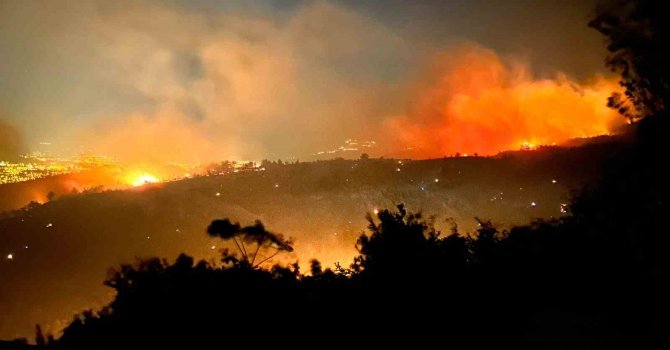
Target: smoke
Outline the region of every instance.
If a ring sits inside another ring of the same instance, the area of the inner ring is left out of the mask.
[[[126,7],[103,6],[85,24],[91,34],[87,41],[95,61],[105,63],[105,70],[96,71],[102,81],[114,81],[142,101],[127,113],[105,114],[80,128],[76,140],[93,152],[113,155],[126,162],[201,162],[233,158],[246,159],[308,155],[316,150],[340,144],[345,139],[356,136],[392,108],[387,102],[393,76],[384,65],[397,63],[404,58],[398,51],[404,44],[386,27],[344,8],[325,2],[317,1],[301,5],[285,18],[278,19],[256,14],[252,16],[234,12],[192,13],[167,6],[137,5]]]
[[[540,79],[534,78],[528,65],[517,61],[506,62],[493,51],[470,43],[454,49],[438,58],[439,63],[423,84],[415,88],[414,97],[407,113],[386,120],[386,130],[402,147],[414,149],[416,154],[423,157],[439,157],[456,153],[491,155],[505,150],[518,149],[523,145],[530,146],[559,144],[573,138],[591,137],[610,133],[626,121],[606,106],[607,96],[619,89],[615,78],[596,77],[585,83],[580,83],[559,72],[554,79]]]
[[[604,105],[604,99],[616,85],[608,79],[597,79],[587,84],[578,83],[563,75],[553,79],[535,79],[526,65],[502,61],[494,52],[472,45],[432,59],[448,40],[438,41],[432,24],[405,30],[398,23],[351,6],[325,1],[310,1],[279,5],[249,1],[220,3],[206,11],[191,2],[89,1],[79,4],[58,0],[4,2],[0,14],[0,49],[4,52],[0,75],[13,84],[1,97],[0,106],[21,117],[20,124],[32,141],[48,141],[65,153],[90,152],[114,156],[127,163],[162,164],[167,162],[202,163],[215,160],[302,157],[341,145],[347,138],[370,139],[383,143],[421,149],[421,156],[441,156],[447,153],[491,153],[519,146],[521,142],[552,143],[575,137],[606,133],[618,119]],[[426,59],[443,62],[423,77],[417,77]]]
[[[22,133],[18,129],[8,122],[0,120],[0,161],[5,160],[14,160],[18,158],[20,154],[24,153],[24,145]]]

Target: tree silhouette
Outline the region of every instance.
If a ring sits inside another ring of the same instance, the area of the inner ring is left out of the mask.
[[[239,223],[233,223],[228,219],[214,220],[207,229],[207,233],[211,236],[234,241],[242,258],[241,262],[244,264],[254,268],[268,261],[281,252],[293,252],[292,239],[285,239],[282,234],[277,234],[267,231],[261,221],[257,220],[252,226],[241,227]],[[262,260],[257,261],[257,257]]]
[[[614,71],[621,73],[621,84],[625,89],[625,97],[614,93],[609,102],[610,106],[617,109],[621,114],[631,119],[637,119],[658,113],[666,108],[670,103],[670,77],[668,48],[670,31],[665,8],[662,2],[650,0],[617,0],[604,3],[597,8],[595,18],[589,22],[589,26],[593,27],[607,37],[610,54],[606,60],[606,65]]]

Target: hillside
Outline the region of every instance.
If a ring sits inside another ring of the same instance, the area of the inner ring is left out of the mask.
[[[4,277],[0,289],[0,338],[32,336],[35,322],[57,331],[76,311],[97,306],[111,298],[110,290],[101,285],[107,269],[138,257],[158,256],[174,259],[181,251],[198,258],[215,259],[222,243],[208,237],[203,232],[212,219],[226,217],[247,225],[257,218],[273,229],[296,238],[295,252],[289,259],[300,261],[303,265],[316,256],[327,267],[338,261],[347,265],[355,251],[355,238],[366,228],[365,213],[378,208],[388,208],[402,201],[412,210],[436,216],[436,227],[449,230],[448,218],[452,218],[464,232],[476,228],[475,217],[490,219],[500,227],[526,223],[531,218],[561,216],[561,203],[568,203],[571,192],[597,179],[604,162],[623,145],[615,142],[588,145],[578,148],[549,147],[529,152],[511,152],[493,158],[465,157],[415,161],[386,159],[338,160],[268,166],[265,171],[196,178],[121,191],[94,192],[64,195],[51,202],[5,213],[0,220],[0,275]]]

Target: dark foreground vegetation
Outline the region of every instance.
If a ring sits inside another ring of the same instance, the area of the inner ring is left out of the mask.
[[[118,292],[115,299],[106,309],[81,313],[56,340],[37,332],[38,347],[61,349],[174,348],[221,348],[235,344],[282,347],[297,344],[325,347],[342,342],[352,346],[393,344],[424,345],[459,348],[510,347],[534,349],[667,348],[669,323],[668,250],[667,208],[668,175],[663,148],[668,130],[669,79],[665,51],[668,23],[661,18],[661,4],[624,2],[624,7],[603,8],[591,25],[609,37],[613,54],[608,63],[621,72],[628,96],[613,96],[611,104],[637,123],[637,143],[607,164],[601,183],[578,194],[570,206],[570,217],[540,221],[501,232],[484,220],[473,235],[435,231],[429,219],[408,212],[402,204],[393,210],[384,210],[369,218],[369,231],[356,241],[359,254],[351,265],[324,269],[316,260],[305,274],[295,265],[261,268],[256,261],[258,251],[264,256],[291,250],[291,242],[266,230],[260,223],[244,227],[226,220],[215,220],[206,232],[211,235],[236,242],[238,253],[225,252],[220,264],[197,262],[183,254],[172,264],[154,258],[133,266],[121,266],[105,283]]]

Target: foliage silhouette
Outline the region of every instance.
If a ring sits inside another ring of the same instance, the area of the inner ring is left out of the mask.
[[[621,73],[621,84],[625,89],[625,97],[615,93],[610,99],[610,105],[618,110],[623,115],[631,119],[637,119],[662,112],[670,104],[670,71],[667,66],[670,59],[667,52],[670,29],[665,8],[662,2],[650,0],[617,0],[603,3],[598,7],[596,16],[589,22],[589,26],[593,27],[608,38],[608,50],[612,53],[607,57],[606,64],[613,70]]]
[[[210,236],[219,237],[225,240],[233,239],[242,257],[242,263],[251,267],[257,267],[263,263],[271,259],[281,252],[293,252],[292,239],[285,239],[282,234],[277,234],[267,231],[262,223],[258,219],[252,226],[241,227],[239,223],[231,223],[229,219],[222,220],[214,220],[207,229],[207,232]],[[260,254],[269,251],[273,251],[266,256],[261,256],[261,260],[257,262],[256,261]],[[251,245],[248,251],[245,242]],[[228,259],[235,259],[233,256]]]

